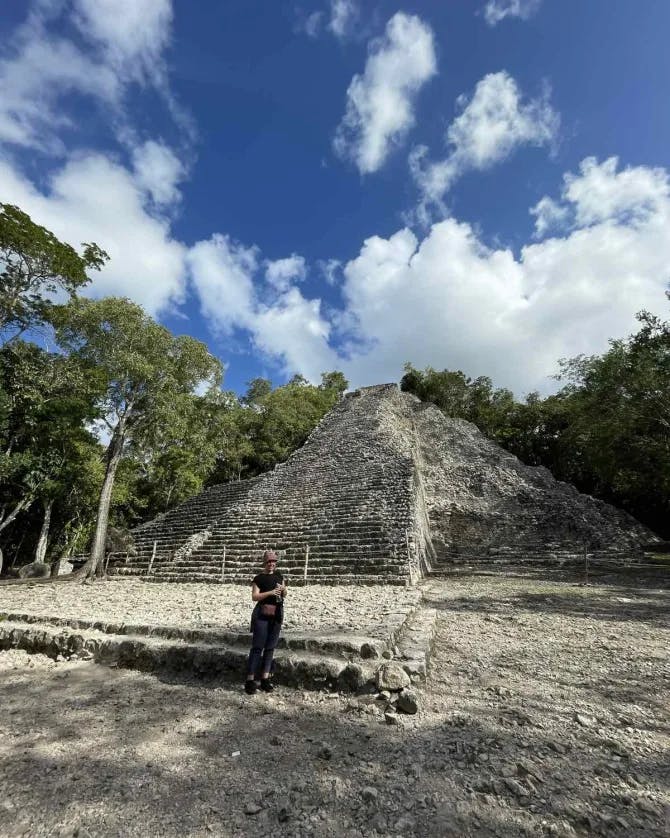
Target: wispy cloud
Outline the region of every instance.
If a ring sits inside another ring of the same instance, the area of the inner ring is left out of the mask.
[[[350,35],[355,24],[359,16],[359,8],[356,0],[331,0],[330,19],[328,23],[328,28],[337,38],[345,38]]]
[[[491,26],[495,26],[506,18],[513,17],[519,18],[525,20],[531,17],[538,9],[543,0],[488,0],[483,10],[485,20]]]
[[[124,111],[125,98],[131,85],[151,86],[159,91],[182,129],[191,131],[189,118],[173,97],[168,84],[164,53],[171,39],[172,9],[170,0],[148,0],[139,4],[133,0],[74,0],[73,4],[34,2],[24,24],[15,31],[0,60],[0,141],[54,155],[64,155],[69,138],[76,136],[77,123],[67,109],[68,97],[73,94],[89,97],[100,105],[100,110],[122,135],[127,121]],[[63,21],[78,30],[79,38],[69,38],[59,34],[56,24]]]
[[[421,192],[419,215],[422,221],[428,220],[432,207],[444,214],[443,198],[452,185],[468,170],[485,170],[506,158],[522,145],[546,145],[555,141],[560,121],[558,115],[549,104],[548,92],[544,92],[540,97],[524,101],[516,82],[506,71],[487,75],[479,81],[471,98],[460,96],[458,102],[462,109],[460,115],[449,126],[445,138],[449,151],[448,156],[442,160],[432,161],[428,159],[428,149],[424,146],[415,147],[410,156],[410,170]]]
[[[360,17],[360,9],[358,0],[329,0],[328,9],[320,9],[307,14],[298,11],[297,31],[305,33],[309,38],[318,38],[323,32],[328,32],[341,40],[345,40],[355,35],[355,26]]]

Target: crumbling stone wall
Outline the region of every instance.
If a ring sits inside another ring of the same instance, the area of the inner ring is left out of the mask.
[[[629,515],[603,502],[578,492],[574,486],[556,480],[546,468],[528,466],[487,438],[472,424],[464,420],[447,418],[439,410],[416,399],[413,405],[416,425],[416,436],[420,449],[425,490],[433,544],[439,561],[492,560],[519,561],[550,559],[561,561],[582,558],[585,550],[599,558],[629,560],[642,557],[640,544],[655,540],[656,536]]]

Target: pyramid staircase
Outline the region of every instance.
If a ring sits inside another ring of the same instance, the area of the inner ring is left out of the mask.
[[[143,575],[156,581],[248,582],[259,570],[261,551],[271,548],[279,553],[281,571],[291,584],[318,583],[338,584],[365,583],[407,584],[411,580],[417,546],[414,505],[414,470],[411,458],[391,436],[380,434],[381,413],[389,406],[379,399],[379,388],[368,388],[344,399],[321,422],[302,448],[271,472],[246,481],[215,486],[134,532],[135,556],[112,556],[108,570],[117,575]]]

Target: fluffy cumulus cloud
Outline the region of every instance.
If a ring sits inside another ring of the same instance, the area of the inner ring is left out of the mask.
[[[524,246],[517,258],[510,250],[486,248],[472,226],[450,219],[434,224],[421,242],[407,228],[386,239],[374,237],[365,242],[359,255],[345,266],[347,311],[354,338],[363,339],[374,350],[354,351],[342,366],[353,382],[362,383],[396,379],[404,362],[463,370],[471,375],[490,374],[498,386],[509,386],[519,393],[536,388],[546,389],[559,357],[603,352],[610,337],[626,335],[636,328],[634,313],[643,308],[663,314],[666,308],[665,292],[670,274],[670,186],[666,170],[637,167],[619,170],[615,158],[601,163],[589,158],[582,163],[579,173],[566,175],[561,200],[553,205],[569,232]]]
[[[495,26],[506,18],[511,18],[515,17],[525,20],[531,17],[538,9],[542,0],[488,0],[483,10],[485,20],[491,26]]]
[[[388,21],[384,36],[372,42],[363,74],[354,76],[347,92],[347,104],[345,114],[334,139],[334,149],[340,157],[352,160],[362,174],[372,173],[381,167],[394,147],[400,144],[414,123],[414,103],[419,90],[436,73],[436,59],[432,29],[417,17],[398,12]]]
[[[550,232],[562,229],[568,220],[570,215],[568,208],[558,203],[549,197],[545,195],[530,211],[531,215],[535,216],[535,238],[542,238]]]
[[[421,192],[420,215],[424,221],[431,206],[444,213],[443,197],[456,180],[469,170],[484,170],[505,159],[522,145],[548,145],[554,141],[559,127],[559,117],[549,104],[547,92],[534,99],[524,100],[516,81],[505,71],[489,74],[479,81],[471,98],[462,95],[457,102],[463,110],[448,128],[445,139],[449,152],[446,158],[436,161],[428,160],[428,149],[424,146],[415,147],[410,156],[410,167],[413,177]]]
[[[92,273],[93,281],[84,293],[94,296],[112,295],[129,297],[143,305],[148,312],[154,315],[167,310],[182,300],[185,287],[185,247],[171,236],[169,220],[147,210],[148,195],[128,169],[99,154],[85,154],[72,158],[52,174],[45,189],[39,189],[8,163],[0,161],[0,192],[5,202],[16,204],[29,214],[33,220],[53,231],[55,235],[77,247],[84,241],[95,241],[109,253],[111,260],[100,273]]]
[[[296,285],[300,257],[263,263],[256,248],[246,248],[220,236],[195,246],[188,258],[205,315],[225,330],[246,329],[258,351],[282,365],[287,374],[299,372],[316,382],[324,370],[341,369],[354,386],[397,380],[406,360],[420,367],[461,369],[471,376],[489,374],[497,386],[509,386],[519,395],[534,389],[551,390],[559,357],[604,352],[609,338],[628,334],[636,328],[634,314],[643,307],[663,315],[670,268],[670,184],[666,170],[641,167],[621,169],[615,158],[601,162],[588,158],[576,173],[566,174],[559,198],[544,197],[533,211],[548,223],[540,239],[525,245],[517,256],[509,249],[488,247],[473,227],[452,217],[432,225],[422,240],[407,227],[386,238],[372,236],[364,242],[358,255],[342,267],[342,309],[325,311],[320,299],[307,299]],[[268,276],[269,267],[283,264],[280,284]],[[549,219],[562,235],[547,237]],[[270,282],[273,294],[265,293]]]
[[[138,185],[148,193],[155,204],[160,207],[167,207],[179,203],[181,196],[179,185],[186,175],[185,168],[183,164],[171,149],[161,142],[150,140],[132,149],[132,153],[135,176]]]
[[[200,300],[202,312],[214,329],[228,335],[236,328],[249,328],[252,324],[255,305],[254,275],[258,266],[259,257],[257,248],[244,246],[221,234],[215,234],[209,239],[197,243],[190,249],[187,259],[192,280]]]
[[[282,259],[266,262],[265,276],[267,281],[273,286],[279,290],[285,290],[295,281],[300,281],[305,278],[307,272],[305,258],[294,253],[292,256]]]
[[[187,259],[192,282],[200,301],[201,311],[214,331],[229,337],[237,330],[248,336],[257,350],[289,373],[299,370],[311,380],[318,381],[322,372],[335,368],[337,354],[328,345],[332,326],[321,313],[321,300],[305,298],[295,284],[303,279],[306,273],[305,259],[298,255],[274,261],[262,260],[258,248],[245,246],[217,233],[208,240],[197,243],[189,252]]]

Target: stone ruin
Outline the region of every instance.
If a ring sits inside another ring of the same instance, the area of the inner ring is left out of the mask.
[[[321,421],[303,446],[272,471],[252,479],[214,486],[133,532],[135,551],[110,556],[109,573],[121,575],[145,575],[158,581],[248,582],[258,571],[262,550],[273,547],[280,555],[280,568],[291,583],[361,583],[410,584],[422,577],[462,563],[583,562],[586,555],[593,561],[631,562],[642,558],[642,546],[657,537],[630,516],[555,479],[547,469],[530,467],[484,436],[471,422],[447,417],[437,408],[389,384],[363,388],[347,394]]]

